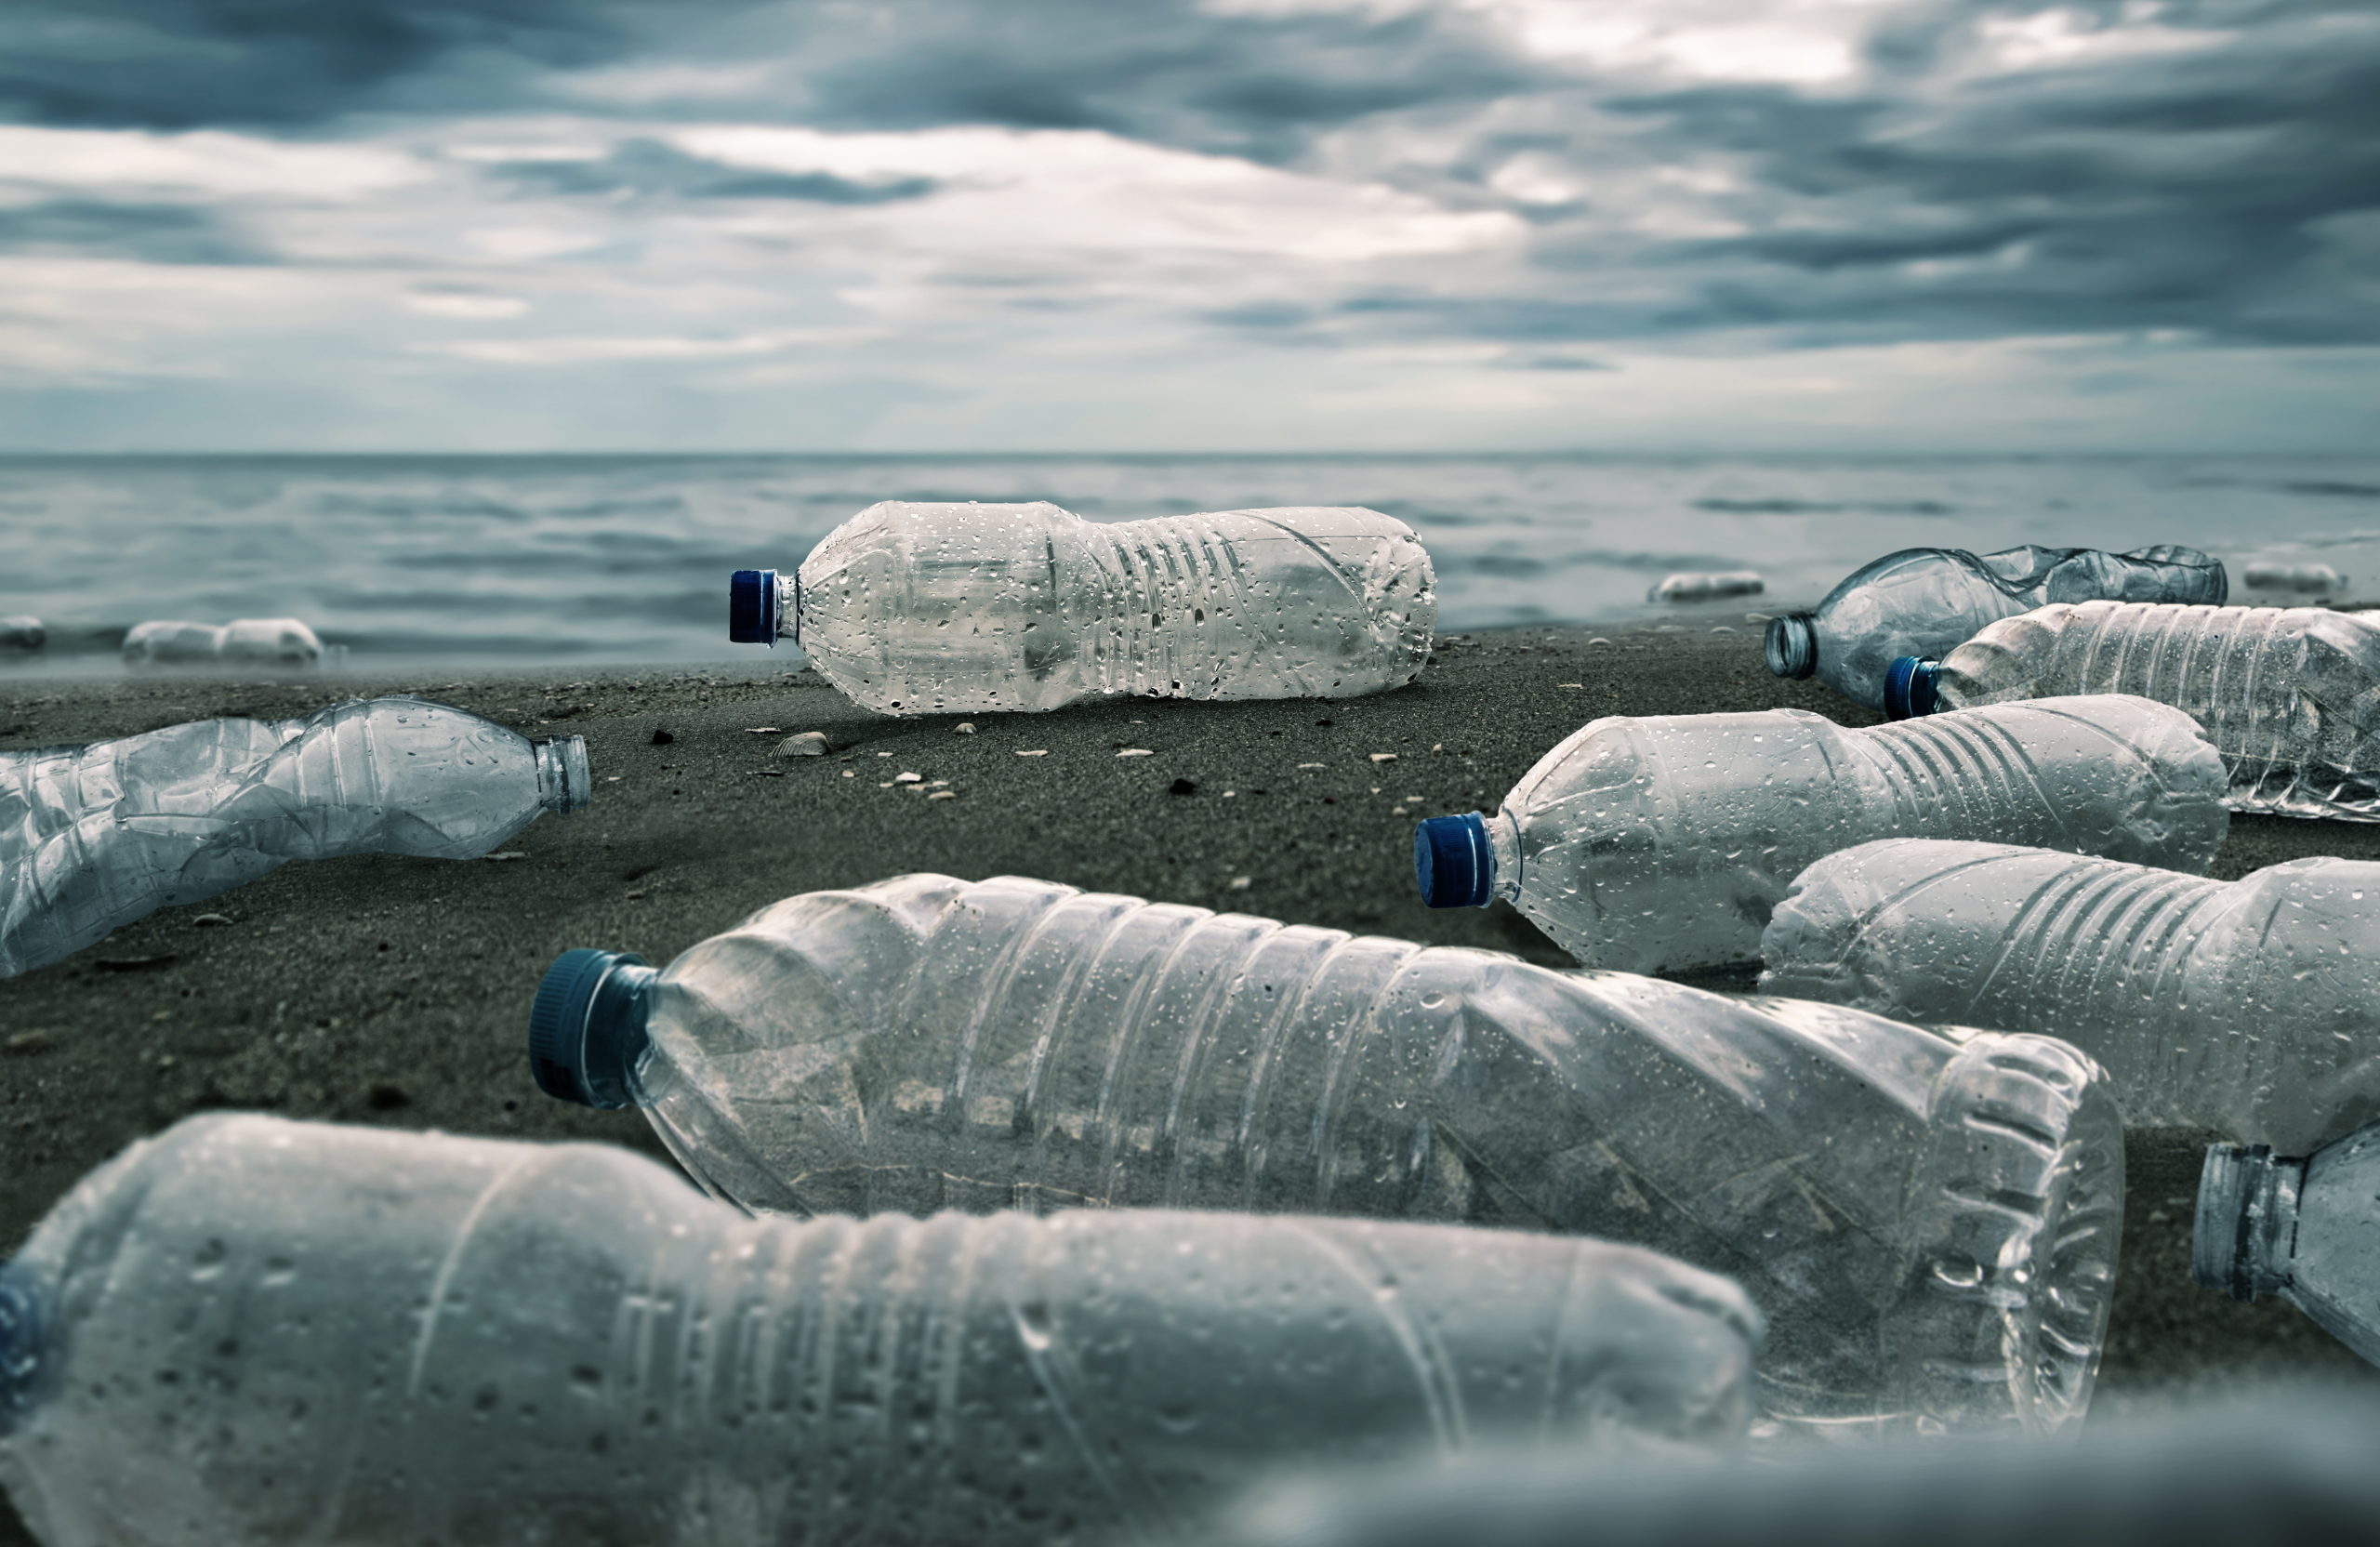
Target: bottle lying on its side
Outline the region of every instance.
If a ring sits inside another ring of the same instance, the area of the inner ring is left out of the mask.
[[[1219,699],[1356,696],[1411,682],[1428,658],[1436,612],[1431,559],[1407,524],[1368,509],[1306,507],[1210,513],[1094,524],[1050,504],[887,503],[864,510],[825,538],[791,576],[771,570],[737,571],[731,583],[730,640],[759,644],[792,638],[823,677],[859,704],[888,714],[1045,709],[1102,694]]]
[[[1505,1223],[1633,1241],[1739,1279],[1768,1315],[1761,1401],[1771,1419],[1810,1430],[2063,1429],[2083,1413],[2108,1312],[2122,1195],[2120,1120],[2091,1062],[2049,1038],[1937,1033],[1824,1005],[1727,998],[1646,977],[1554,972],[1497,953],[1418,945],[1005,878],[976,883],[924,874],[784,900],[655,972],[629,955],[575,950],[550,969],[532,1011],[531,1064],[548,1093],[600,1106],[639,1105],[675,1156],[714,1193],[758,1211],[796,1213],[1157,1206]]]
[[[1776,676],[1820,681],[1870,709],[1883,708],[1889,666],[1898,656],[1939,656],[1995,621],[2050,604],[2109,599],[2126,602],[2219,605],[2228,594],[2224,565],[2199,549],[2162,544],[2123,553],[2027,545],[1986,555],[1933,548],[1904,549],[1877,559],[1841,581],[1812,612],[1771,618],[1765,635],[1765,662]]]
[[[343,701],[298,721],[223,719],[186,723],[115,741],[0,753],[0,978],[55,962],[160,907],[198,902],[250,881],[288,861],[375,852],[460,860],[494,851],[545,812],[574,813],[588,804],[590,777],[581,737],[534,745],[515,731],[458,709],[410,697]]]
[[[2303,1158],[2277,1158],[2269,1146],[2210,1145],[2203,1166],[2194,1221],[2191,1266],[2196,1284],[2251,1302],[2264,1293],[2278,1293],[2367,1360],[2380,1365],[2380,1123],[2373,1123],[2322,1146]]]
[[[1511,790],[1493,818],[1473,813],[1423,820],[1416,835],[1416,866],[1429,906],[1487,906],[1502,896],[1583,965],[1650,972],[1754,959],[1770,913],[1798,872],[1826,853],[1888,835],[1974,839],[2036,844],[2196,872],[2204,871],[2227,834],[2222,763],[2187,714],[2137,698],[2104,695],[2000,706],[1897,725],[1849,730],[1803,709],[1597,720],[1554,747]]]
[[[1238,1489],[1289,1469],[1439,1458],[1473,1445],[1541,1446],[1584,1461],[1619,1448],[1718,1450],[1742,1435],[1761,1319],[1736,1286],[1645,1251],[1592,1241],[1416,1224],[1141,1211],[755,1222],[703,1197],[657,1163],[608,1146],[512,1143],[216,1114],[189,1119],[92,1172],[0,1272],[0,1480],[46,1547],[175,1541],[230,1547],[542,1542],[649,1547],[796,1542],[918,1544],[1177,1540]]]
[[[1913,654],[1893,662],[1885,711],[1897,719],[1977,706],[2076,694],[2131,694],[2177,707],[2200,722],[2226,765],[2231,810],[2295,816],[2380,822],[2380,619],[2319,608],[2216,608],[2096,603],[2051,607],[1993,624],[1938,659]]]
[[[2197,1126],[2302,1152],[2380,1113],[2380,864],[2316,857],[2273,866],[2229,883],[2100,859],[1996,844],[1888,840],[1834,853],[1803,872],[1765,933],[1763,991],[1847,1005],[1924,1023],[1940,1021],[2058,1037],[2080,1047],[2106,1069],[2127,1122]]]

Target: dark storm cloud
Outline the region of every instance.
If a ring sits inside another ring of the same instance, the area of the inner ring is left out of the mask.
[[[682,198],[792,200],[840,205],[874,205],[925,196],[937,186],[933,179],[915,177],[864,182],[824,173],[785,174],[732,166],[693,156],[654,140],[631,139],[600,160],[502,163],[491,169],[496,176],[540,192],[571,195],[677,196]]]
[[[171,264],[249,264],[273,261],[270,255],[241,238],[207,210],[180,205],[126,205],[87,200],[51,200],[23,206],[0,208],[0,253],[61,254]]]

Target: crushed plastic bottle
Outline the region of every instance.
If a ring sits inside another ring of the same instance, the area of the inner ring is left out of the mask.
[[[1800,876],[1765,934],[1762,990],[1851,1006],[1920,1022],[1941,1021],[2057,1037],[2080,1046],[2107,1070],[2126,1119],[2137,1125],[2209,1127],[2239,1139],[2303,1150],[2380,1114],[2380,864],[2319,857],[2275,865],[2228,883],[2099,859],[1997,844],[1893,840],[1853,848],[1818,862]]]
[[[30,652],[41,649],[46,641],[46,630],[40,618],[29,615],[0,616],[0,649]]]
[[[1756,959],[1770,911],[1806,865],[1833,851],[1887,835],[2003,839],[2202,873],[2226,837],[2223,767],[2194,721],[2181,712],[2138,698],[2050,699],[1854,731],[1802,710],[1596,720],[1554,747],[1511,790],[1493,818],[1475,813],[1422,820],[1414,838],[1421,899],[1432,907],[1483,906],[1503,897],[1584,966],[1649,972]]]
[[[2277,1158],[2270,1146],[2210,1145],[2202,1170],[2193,1228],[2192,1270],[2196,1284],[2250,1302],[2266,1293],[2278,1293],[2368,1361],[2380,1365],[2380,1122],[2342,1136],[2302,1158]]]
[[[828,536],[789,578],[772,570],[738,571],[731,586],[730,639],[741,643],[795,639],[821,676],[858,703],[886,714],[1051,709],[1083,697],[1116,694],[1210,699],[1355,696],[1409,683],[1427,660],[1436,612],[1434,570],[1418,538],[1405,523],[1369,509],[1303,507],[1199,514],[1109,524],[1089,522],[1052,505],[886,502],[869,508]]]
[[[1648,589],[1646,600],[1650,602],[1699,602],[1762,593],[1765,588],[1764,577],[1752,571],[1728,571],[1712,573],[1681,572],[1668,575]]]
[[[2095,603],[2049,607],[1991,625],[1937,662],[1913,656],[1894,661],[1886,711],[1897,719],[1959,707],[2072,694],[2134,693],[2180,708],[2201,722],[2228,768],[2231,809],[2294,816],[2380,822],[2380,622],[2368,615],[2312,608],[2213,608]]]
[[[295,618],[243,619],[219,627],[176,621],[147,621],[129,629],[121,650],[125,663],[133,668],[216,666],[304,670],[322,664],[325,649],[309,624]]]
[[[546,811],[572,813],[589,803],[590,781],[581,737],[534,746],[518,733],[464,711],[412,697],[341,701],[303,719],[270,722],[234,718],[195,721],[102,744],[0,752],[0,977],[55,962],[160,907],[196,902],[248,882],[290,860],[369,853],[469,859],[498,847]]]
[[[1645,1251],[1596,1242],[1414,1224],[1142,1212],[756,1222],[702,1197],[655,1162],[604,1145],[525,1144],[218,1115],[191,1118],[97,1170],[54,1209],[0,1277],[0,1477],[46,1547],[175,1541],[230,1547],[538,1542],[636,1547],[1173,1540],[1244,1487],[1288,1468],[1441,1457],[1473,1445],[1532,1442],[1584,1460],[1637,1437],[1712,1451],[1741,1436],[1760,1316],[1736,1286]]]
[[[921,874],[784,900],[654,972],[631,956],[575,950],[549,970],[532,1013],[531,1064],[549,1094],[602,1106],[639,1105],[670,1150],[709,1191],[757,1211],[808,1213],[1148,1206],[1395,1217],[1522,1226],[1633,1241],[1739,1279],[1769,1317],[1760,1399],[1771,1420],[1804,1433],[1870,1434],[1949,1427],[2057,1432],[2082,1415],[2106,1321],[2122,1198],[2120,1119],[2089,1060],[2047,1038],[1938,1033],[1820,1005],[1736,999],[1645,977],[1554,972],[1494,952],[1421,946],[1005,877],[977,883]]]
[[[1880,557],[1840,582],[1813,612],[1772,617],[1765,636],[1765,659],[1774,675],[1802,680],[1815,675],[1843,694],[1871,709],[1884,708],[1888,667],[1898,656],[1939,656],[1997,620],[2049,604],[2107,598],[2129,602],[2220,604],[2228,596],[2228,580],[2222,563],[2194,548],[2162,544],[2120,554],[2027,545],[1981,556],[1957,549],[1911,549]],[[2074,688],[2069,693],[2116,690]]]

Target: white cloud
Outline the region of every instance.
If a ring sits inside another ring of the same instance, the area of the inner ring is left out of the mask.
[[[402,151],[367,143],[298,144],[213,131],[164,135],[127,130],[85,130],[0,125],[0,180],[57,188],[189,197],[231,196],[302,200],[360,200],[419,182],[429,176],[425,167]]]
[[[1874,12],[1891,0],[1775,0],[1752,14],[1735,0],[1466,0],[1534,54],[1606,72],[1650,72],[1686,79],[1820,86],[1844,82],[1859,73],[1858,44]]]
[[[529,302],[518,297],[456,292],[420,292],[406,295],[403,299],[406,308],[423,315],[466,320],[502,320],[519,316],[529,311]]]

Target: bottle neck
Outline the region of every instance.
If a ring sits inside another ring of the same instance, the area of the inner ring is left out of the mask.
[[[1486,819],[1489,853],[1488,859],[1488,892],[1490,898],[1501,897],[1509,902],[1517,902],[1526,871],[1517,813],[1506,806]]]
[[[591,799],[591,779],[584,738],[574,734],[535,746],[540,809],[566,815],[587,808]]]
[[[1763,640],[1765,661],[1773,675],[1798,680],[1814,676],[1818,663],[1818,642],[1812,613],[1793,613],[1770,618]]]
[[[2236,1300],[2253,1302],[2259,1295],[2288,1289],[2294,1281],[2293,1263],[2300,1194],[2307,1167],[2305,1159],[2276,1158],[2268,1146],[2240,1147],[2220,1144],[2209,1147],[2202,1170],[2193,1228],[2192,1275],[2199,1287],[2228,1291]]]

